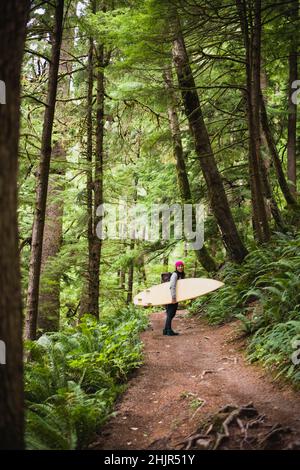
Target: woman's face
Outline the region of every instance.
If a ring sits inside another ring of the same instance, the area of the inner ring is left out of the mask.
[[[184,266],[183,265],[179,265],[178,267],[177,265],[177,269],[179,272],[183,272],[184,268]]]

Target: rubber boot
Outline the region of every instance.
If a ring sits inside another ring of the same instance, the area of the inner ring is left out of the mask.
[[[180,334],[176,332],[175,332],[171,329],[168,330],[164,329],[163,331],[163,335],[172,336],[176,336]]]
[[[175,336],[179,335],[179,333],[174,331],[174,330],[171,329],[170,332],[172,336],[177,335]]]

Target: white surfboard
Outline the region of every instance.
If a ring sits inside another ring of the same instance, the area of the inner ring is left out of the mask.
[[[176,299],[178,302],[195,298],[213,291],[223,286],[224,283],[212,279],[204,278],[190,278],[186,279],[177,280],[176,289]],[[147,306],[165,305],[172,302],[170,287],[170,282],[166,282],[158,285],[155,285],[141,292],[134,297],[134,305]]]

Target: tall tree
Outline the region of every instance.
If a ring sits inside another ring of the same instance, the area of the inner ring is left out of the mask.
[[[30,4],[30,0],[13,0],[9,1],[1,0],[0,5],[1,12],[0,19],[0,79],[4,84],[3,89],[5,95],[0,106],[0,167],[1,171],[0,182],[0,227],[1,233],[0,262],[0,335],[1,346],[5,344],[6,358],[5,364],[0,364],[0,449],[22,449],[24,445],[24,433],[22,343],[22,321],[20,275],[18,248],[17,208],[17,185],[19,130],[20,112],[20,84],[21,64],[24,47],[26,25]]]
[[[39,289],[41,266],[43,237],[44,231],[46,206],[51,152],[52,133],[54,118],[56,99],[58,76],[63,24],[64,0],[56,0],[55,7],[55,25],[53,33],[51,37],[52,42],[51,59],[49,70],[49,74],[46,106],[44,116],[40,161],[37,178],[36,199],[36,203],[32,233],[32,238],[29,277],[25,332],[26,339],[35,339],[36,335],[38,312]]]
[[[292,193],[287,181],[283,170],[281,161],[276,145],[271,128],[266,108],[265,100],[263,95],[261,92],[261,100],[260,104],[261,108],[261,118],[262,128],[265,135],[269,150],[273,163],[276,173],[279,185],[287,204],[291,206],[297,206],[297,201]]]
[[[59,71],[59,79],[57,93],[57,98],[62,101],[57,101],[56,108],[56,115],[59,122],[60,129],[58,133],[58,137],[53,147],[50,168],[43,242],[41,268],[41,282],[39,296],[38,332],[54,331],[58,331],[59,327],[60,307],[60,287],[61,269],[55,267],[57,256],[60,250],[62,242],[63,216],[64,202],[63,195],[65,175],[66,155],[66,141],[65,136],[68,126],[68,121],[69,115],[66,111],[66,105],[65,100],[68,100],[70,93],[70,81],[72,69],[70,52],[71,54],[73,43],[73,39],[70,26],[69,28],[67,23],[62,41]]]
[[[176,93],[175,93],[172,75],[172,71],[171,67],[166,67],[164,73],[164,78],[168,95],[168,113],[170,129],[172,137],[173,149],[174,156],[176,160],[176,167],[178,186],[181,198],[183,204],[189,204],[193,203],[192,195],[186,167],[183,149],[179,122],[176,105]],[[204,244],[202,248],[195,250],[198,259],[207,272],[214,272],[217,270],[217,266],[214,260],[210,255]],[[193,213],[193,219],[195,219],[195,213]]]
[[[269,171],[270,167],[271,158],[270,152],[268,152],[269,147],[265,132],[264,131],[262,123],[262,104],[260,100],[259,104],[260,108],[259,110],[260,118],[260,136],[262,148],[265,150],[265,153],[260,160],[261,164],[261,171],[263,188],[265,200],[266,200],[267,208],[271,213],[275,222],[276,228],[280,231],[285,231],[286,229],[281,213],[276,200],[274,196],[273,191],[271,184]],[[263,99],[263,94],[267,86],[267,76],[264,68],[264,64],[261,58],[260,79],[260,99]]]
[[[132,302],[133,293],[133,289],[134,269],[134,263],[132,258],[129,263],[128,272],[128,277],[127,292],[127,296],[126,303],[129,304]],[[135,245],[135,241],[131,239],[130,244],[130,251],[131,253],[134,249]]]
[[[272,189],[269,178],[267,167],[265,162],[262,158],[260,161],[261,168],[260,169],[263,187],[263,193],[265,200],[268,205],[270,211],[275,222],[276,228],[280,231],[285,231],[286,229],[282,216],[277,203],[274,197]]]
[[[296,176],[296,138],[297,116],[297,104],[291,98],[294,91],[292,87],[294,82],[298,79],[298,31],[299,23],[298,25],[299,15],[299,0],[291,0],[290,14],[289,14],[291,22],[294,23],[293,31],[291,35],[289,55],[289,72],[288,95],[288,130],[287,153],[287,175],[291,185],[292,194],[296,192],[297,181]]]
[[[99,316],[100,277],[100,266],[102,242],[98,237],[96,232],[97,220],[97,208],[103,204],[103,155],[104,133],[104,91],[105,87],[104,80],[104,64],[105,60],[104,53],[104,45],[100,43],[96,49],[97,91],[96,106],[96,136],[95,159],[93,186],[94,193],[93,210],[93,231],[89,246],[90,250],[89,255],[89,271],[88,275],[89,283],[89,293],[88,312],[98,318]]]
[[[236,227],[228,202],[221,177],[217,166],[202,112],[201,106],[187,52],[179,18],[176,16],[174,32],[173,51],[173,59],[176,69],[179,86],[182,94],[185,110],[194,139],[195,143],[195,148],[207,186],[211,206],[216,219],[222,234],[222,240],[230,258],[235,261],[242,262],[247,253],[247,251],[241,240]]]
[[[249,5],[249,12],[245,0],[236,0],[238,12],[240,19],[246,53],[247,104],[248,125],[249,133],[249,168],[251,195],[253,218],[253,224],[257,240],[262,243],[268,241],[270,237],[270,233],[265,203],[263,194],[261,153],[260,126],[260,77],[261,55],[261,0],[254,0],[253,4]]]
[[[86,173],[86,185],[87,197],[86,201],[88,221],[87,233],[88,245],[88,262],[87,269],[85,273],[85,277],[86,279],[82,290],[80,306],[80,317],[86,313],[89,313],[90,301],[92,294],[92,282],[91,277],[93,266],[92,252],[94,232],[93,201],[93,174],[92,170],[93,158],[93,92],[94,70],[93,62],[94,50],[94,42],[93,37],[89,37],[89,47],[87,69],[88,74],[87,85],[86,123],[86,134],[87,138],[86,147],[86,158],[87,162]],[[92,10],[94,13],[94,5],[92,5]]]
[[[119,275],[119,285],[121,289],[125,290],[125,288],[126,274],[124,269],[123,266],[120,270]]]

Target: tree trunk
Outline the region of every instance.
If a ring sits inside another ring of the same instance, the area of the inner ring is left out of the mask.
[[[63,131],[60,131],[58,140],[55,144],[52,153],[52,158],[48,188],[42,253],[41,270],[41,277],[39,299],[38,328],[39,333],[59,330],[60,305],[60,287],[61,269],[55,268],[54,264],[61,247],[62,241],[63,217],[64,200],[63,195],[65,175],[66,155],[66,145],[63,132],[68,130],[68,110],[63,102],[56,103],[56,114],[59,120],[59,125],[64,127]],[[68,29],[68,37],[62,39],[60,66],[59,64],[59,75],[63,76],[58,83],[57,96],[60,99],[69,99],[70,75],[72,68],[69,61],[71,56],[69,54],[73,44],[73,39]]]
[[[192,196],[184,158],[179,121],[176,109],[176,97],[175,95],[172,77],[172,70],[169,68],[165,68],[164,77],[169,98],[168,111],[169,122],[173,145],[173,151],[176,161],[177,178],[181,201],[185,204],[192,204],[193,200]],[[210,255],[206,247],[204,246],[200,249],[195,250],[195,253],[198,259],[204,268],[208,273],[217,271],[217,267],[215,261]],[[193,216],[195,215],[193,210]],[[195,217],[193,217],[194,221]]]
[[[1,78],[5,94],[2,98],[0,106],[0,166],[1,170],[0,183],[0,226],[1,234],[0,257],[0,449],[24,449],[24,417],[23,374],[22,327],[21,294],[18,243],[17,212],[17,183],[20,104],[20,81],[21,65],[24,46],[26,25],[30,4],[29,0],[13,0],[7,1],[1,0],[0,31],[0,62]]]
[[[179,20],[178,20],[176,35],[173,44],[173,59],[176,69],[180,89],[182,94],[185,110],[195,142],[195,148],[207,186],[210,202],[212,209],[222,233],[222,239],[229,256],[233,261],[242,262],[247,253],[247,251],[240,238],[232,216],[221,178],[216,163],[203,117],[200,103],[188,57],[183,37],[181,31]]]
[[[286,228],[276,201],[273,195],[272,189],[270,184],[266,166],[263,160],[261,160],[261,174],[263,185],[263,193],[265,198],[268,203],[271,213],[276,225],[276,228],[280,231],[286,231]]]
[[[97,107],[96,116],[97,120],[96,133],[96,151],[95,162],[94,185],[93,183],[94,193],[93,222],[93,230],[90,244],[89,261],[89,272],[88,276],[89,280],[89,313],[99,319],[100,271],[100,266],[102,242],[97,236],[96,232],[97,220],[96,212],[98,207],[103,203],[103,148],[104,126],[104,74],[103,70],[104,66],[104,46],[100,44],[97,48]]]
[[[261,67],[261,0],[254,0],[254,16],[253,35],[250,48],[251,58],[250,65],[251,85],[249,91],[250,102],[249,110],[249,114],[253,115],[252,122],[253,128],[249,127],[250,133],[250,157],[252,162],[254,185],[253,183],[256,201],[254,201],[253,208],[257,210],[258,234],[258,238],[260,242],[267,242],[270,237],[270,233],[264,197],[264,192],[263,185],[264,181],[261,173],[263,166],[261,152],[260,119],[260,89]],[[270,187],[265,189],[270,194]],[[266,175],[264,183],[268,183]]]
[[[294,91],[292,87],[293,82],[297,80],[298,76],[297,69],[298,39],[296,27],[291,37],[289,57],[289,75],[288,98],[288,129],[287,152],[287,176],[290,183],[291,192],[296,194],[296,136],[297,114],[297,104],[292,101],[291,96]],[[299,12],[299,0],[293,0],[292,2],[290,13],[290,19],[295,22],[295,25],[298,25]]]
[[[62,241],[63,194],[65,170],[63,167],[66,154],[65,149],[62,142],[57,142],[54,147],[52,153],[52,164],[57,166],[56,173],[54,168],[51,169],[48,186],[47,203],[45,218],[41,267],[41,272],[39,298],[38,329],[38,336],[48,331],[59,331],[60,302],[60,278],[61,274],[55,266],[56,258],[60,250]]]
[[[142,280],[145,284],[147,282],[147,278],[145,266],[144,256],[143,259],[143,263],[141,269],[142,276]]]
[[[236,0],[237,7],[240,18],[246,52],[247,101],[247,110],[249,134],[249,167],[251,196],[253,215],[253,224],[255,233],[257,240],[261,243],[268,241],[270,237],[270,232],[267,217],[266,209],[263,195],[261,169],[261,153],[260,130],[260,70],[261,56],[260,52],[261,40],[261,7],[260,0],[255,0],[254,5],[254,11],[251,10],[251,18],[254,17],[254,24],[251,29],[251,37],[249,34],[249,28],[246,5],[244,0]]]
[[[92,173],[93,157],[93,76],[94,72],[93,63],[93,57],[94,41],[91,36],[89,39],[88,66],[87,65],[88,76],[87,99],[87,129],[86,127],[87,135],[86,157],[87,163],[86,173],[87,177],[86,189],[87,191],[87,200],[86,198],[88,221],[87,233],[88,245],[88,262],[86,270],[84,273],[84,284],[82,289],[79,316],[80,317],[89,312],[91,290],[89,277],[93,266],[92,259],[93,233],[94,220],[93,219],[93,177]],[[94,10],[92,4],[92,12]]]
[[[134,265],[133,260],[131,260],[129,266],[128,275],[128,279],[127,298],[127,302],[125,303],[129,304],[132,302],[133,292],[133,283],[134,269]],[[130,243],[130,251],[133,251],[134,249],[135,243],[133,239]]]
[[[52,44],[51,61],[49,70],[49,74],[47,98],[47,104],[44,115],[44,118],[41,151],[41,157],[37,180],[36,199],[36,203],[32,234],[32,241],[30,262],[29,277],[25,334],[26,339],[35,340],[36,334],[38,311],[39,289],[41,266],[43,236],[44,230],[49,171],[50,166],[52,133],[55,109],[57,86],[59,64],[62,34],[64,0],[57,0],[55,12],[55,30],[53,35]]]
[[[261,93],[261,118],[262,126],[273,162],[280,188],[286,201],[288,205],[294,206],[298,205],[297,204],[296,200],[292,194],[286,179],[284,173],[279,155],[276,146],[270,126],[263,95]]]
[[[124,290],[125,288],[125,271],[122,267],[120,270],[119,277],[119,282],[120,288]]]
[[[163,265],[168,268],[169,259],[169,255],[168,254],[164,254],[163,257]]]
[[[282,217],[280,211],[273,193],[272,187],[270,181],[269,174],[271,159],[270,153],[268,150],[269,148],[266,136],[263,130],[261,114],[261,103],[259,103],[260,107],[260,131],[261,145],[265,152],[262,156],[261,161],[261,170],[262,180],[264,192],[264,196],[268,204],[268,208],[273,217],[277,229],[284,232],[286,231],[286,227]],[[264,69],[263,65],[263,61],[261,58],[260,88],[260,99],[262,98],[263,94],[267,87],[267,76]]]

